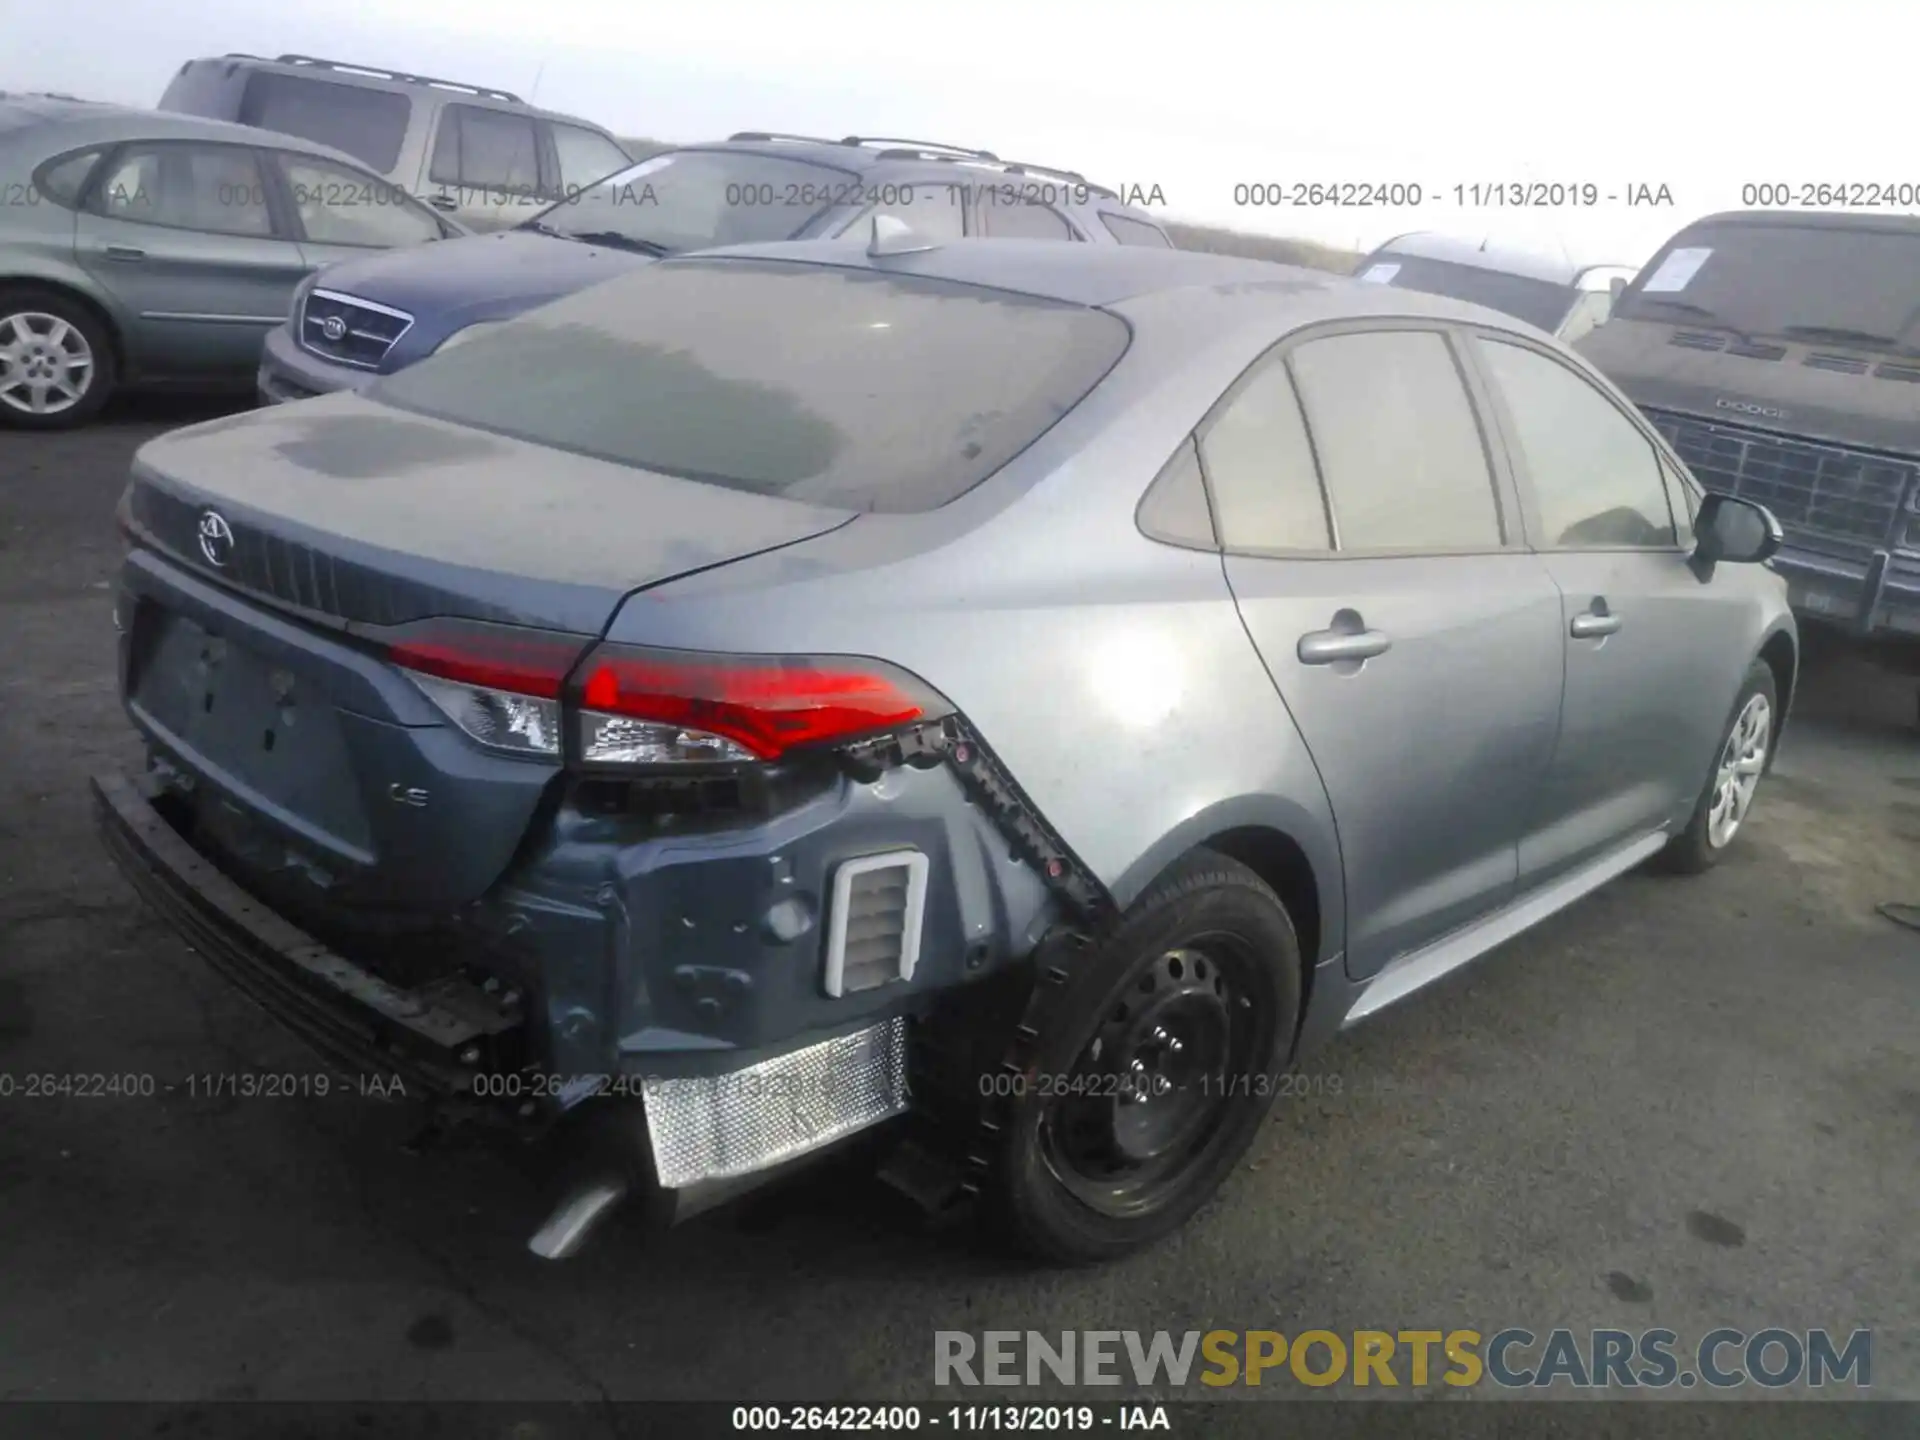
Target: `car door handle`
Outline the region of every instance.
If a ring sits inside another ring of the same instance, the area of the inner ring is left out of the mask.
[[[1570,625],[1570,635],[1575,638],[1598,638],[1614,634],[1622,628],[1622,619],[1618,614],[1589,612],[1575,616]]]
[[[1327,629],[1302,635],[1297,646],[1297,657],[1303,665],[1321,665],[1370,659],[1386,652],[1391,646],[1391,639],[1382,632],[1363,629],[1357,630]]]
[[[118,261],[142,261],[147,258],[147,253],[142,249],[130,246],[110,244],[104,247],[103,254],[106,259]]]
[[[428,198],[428,203],[436,209],[447,212],[455,211],[458,207],[458,201],[452,196],[441,194],[436,194]]]

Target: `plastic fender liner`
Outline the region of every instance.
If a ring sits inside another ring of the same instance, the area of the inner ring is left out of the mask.
[[[991,1170],[1013,1096],[990,1093],[1000,1088],[980,1083],[987,1073],[1023,1075],[1030,1081],[1036,1045],[1072,972],[1119,920],[1119,910],[1106,886],[1077,858],[979,736],[957,715],[883,739],[845,748],[842,755],[856,769],[878,770],[899,764],[945,763],[957,776],[968,794],[988,813],[1018,856],[1034,866],[1066,907],[1068,919],[1048,932],[1034,953],[1036,973],[1018,1013],[1002,1042],[986,1036],[999,1060],[965,1078],[973,1089],[969,1116],[959,1122],[960,1193],[967,1201],[977,1198]],[[957,1057],[978,1054],[968,1036],[942,1037],[936,1029],[931,1042]],[[990,1006],[981,1013],[963,1008],[960,1023],[994,1013]]]

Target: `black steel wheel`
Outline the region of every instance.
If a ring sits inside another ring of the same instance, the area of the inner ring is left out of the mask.
[[[1291,1049],[1301,992],[1301,956],[1284,904],[1250,869],[1224,856],[1202,850],[1184,860],[1137,901],[1110,938],[1078,963],[1040,1016],[1032,1066],[1017,1079],[996,1174],[996,1207],[1024,1249],[1052,1262],[1079,1263],[1110,1259],[1150,1243],[1181,1225],[1211,1196],[1251,1144]]]

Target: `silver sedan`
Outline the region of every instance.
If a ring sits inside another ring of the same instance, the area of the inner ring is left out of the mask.
[[[85,423],[122,386],[251,390],[265,333],[285,319],[295,286],[322,266],[382,249],[466,233],[344,154],[294,137],[209,120],[46,96],[0,96],[0,425],[57,429]]]

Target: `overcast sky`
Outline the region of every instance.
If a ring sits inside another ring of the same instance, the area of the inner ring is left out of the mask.
[[[1584,261],[1642,261],[1685,219],[1742,204],[1742,184],[1765,182],[1920,182],[1912,116],[1916,29],[1892,3],[1719,4],[1695,0],[1584,6],[1453,0],[1447,5],[1116,0],[1109,4],[812,0],[809,4],[544,0],[0,0],[0,88],[61,90],[101,99],[152,104],[185,58],[230,51],[311,53],[500,86],[624,133],[691,142],[742,128],[903,135],[982,147],[1161,195],[1167,216],[1364,247],[1416,227],[1549,247]],[[1235,186],[1263,182],[1415,182],[1427,193],[1418,210],[1237,207]],[[1518,209],[1457,204],[1452,187],[1515,181],[1594,183],[1603,198],[1595,208]],[[1670,191],[1672,206],[1629,207],[1625,198],[1637,186]]]

